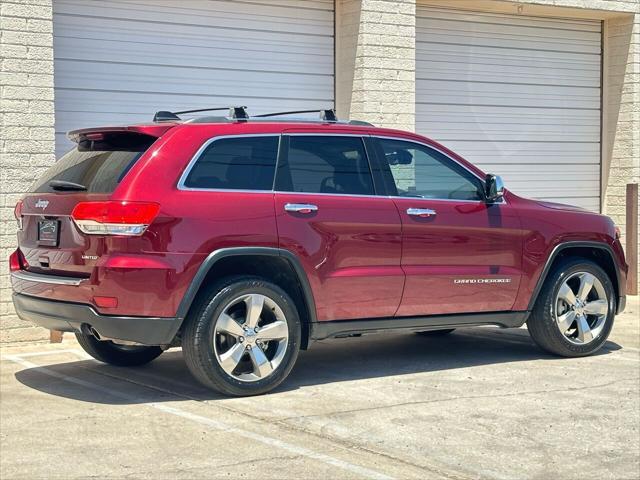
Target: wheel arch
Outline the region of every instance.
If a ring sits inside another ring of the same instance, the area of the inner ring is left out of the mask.
[[[312,326],[317,320],[315,302],[308,279],[300,261],[293,253],[287,250],[273,247],[234,247],[216,250],[207,256],[200,266],[185,293],[179,305],[176,315],[180,320],[176,328],[176,335],[192,309],[197,303],[198,294],[212,281],[216,279],[236,274],[256,275],[271,281],[285,290],[293,299],[301,317],[302,331],[302,341],[301,348],[306,349],[308,345]]]
[[[608,275],[614,287],[616,297],[617,309],[620,309],[619,300],[621,292],[622,279],[615,260],[615,256],[612,247],[606,243],[591,241],[570,241],[561,243],[555,246],[548,258],[537,282],[528,306],[528,310],[531,311],[535,304],[545,282],[549,274],[555,266],[565,258],[574,257],[580,257],[593,261],[601,267]]]

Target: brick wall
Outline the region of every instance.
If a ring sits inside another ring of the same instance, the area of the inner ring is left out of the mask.
[[[8,275],[8,257],[15,247],[16,242],[15,231],[16,223],[13,216],[13,208],[18,198],[54,159],[54,117],[52,8],[51,0],[2,0],[0,7],[0,107],[1,123],[0,146],[0,342],[38,340],[48,338],[47,331],[24,323],[15,316],[11,302],[11,293]]]
[[[606,102],[605,109],[606,141],[603,145],[603,211],[613,218],[622,231],[624,242],[626,235],[625,226],[626,222],[625,209],[626,198],[625,189],[626,183],[640,183],[640,14],[616,17],[605,22],[605,47],[607,84],[604,98]]]
[[[340,0],[336,6],[336,44],[336,105],[339,117],[370,121],[376,125],[411,130],[415,129],[415,0],[388,1],[384,0]]]

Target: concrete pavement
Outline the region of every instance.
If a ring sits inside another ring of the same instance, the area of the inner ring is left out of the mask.
[[[358,478],[635,479],[640,478],[640,323],[637,297],[631,299],[624,315],[618,317],[610,340],[598,355],[580,359],[560,359],[541,352],[531,343],[526,330],[462,329],[447,337],[427,338],[409,334],[324,341],[303,352],[289,379],[274,393],[260,397],[229,399],[208,391],[191,378],[179,350],[171,350],[147,366],[127,370],[90,361],[70,337],[61,344],[3,347],[0,376],[0,479],[68,478]]]

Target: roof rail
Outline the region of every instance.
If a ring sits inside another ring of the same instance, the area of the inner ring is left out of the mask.
[[[232,121],[228,117],[222,116],[203,116],[201,117],[197,117],[190,119],[186,120],[185,123],[193,124],[204,123],[229,123]]]
[[[160,111],[156,112],[153,118],[153,122],[174,121],[180,120],[179,114],[184,114],[201,112],[216,111],[229,110],[229,117],[234,120],[240,120],[245,121],[249,119],[245,106],[234,106],[230,107],[220,107],[188,110],[172,112],[168,111]]]
[[[358,120],[351,120],[347,123],[350,125],[363,126],[369,126],[373,127],[374,125],[371,123],[366,121]]]
[[[334,109],[322,109],[318,110],[309,110],[287,111],[270,113],[257,115],[253,116],[253,118],[262,118],[276,116],[288,115],[308,113],[320,113],[320,117],[322,121],[327,122],[337,122],[338,120]]]
[[[245,106],[236,106],[234,107],[222,107],[195,109],[172,112],[168,111],[157,111],[153,118],[153,122],[173,122],[182,120],[178,115],[202,112],[229,110],[229,117],[205,117],[190,119],[187,122],[192,123],[223,122],[234,121],[246,121],[253,119],[290,115],[310,113],[320,113],[320,122],[331,123],[337,123],[338,119],[334,109],[305,110],[287,111],[268,113],[256,115],[250,117],[247,112]],[[350,125],[369,126],[374,126],[373,124],[365,121],[357,120],[351,120],[343,122]],[[294,120],[298,122],[303,120]]]

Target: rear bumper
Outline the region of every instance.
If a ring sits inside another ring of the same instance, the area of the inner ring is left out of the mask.
[[[137,317],[102,315],[96,312],[90,305],[50,300],[27,295],[14,293],[13,301],[17,315],[23,320],[28,321],[49,329],[62,331],[81,332],[83,325],[94,328],[101,337],[130,341],[148,345],[166,345],[171,344],[181,324],[181,319],[172,317]]]

